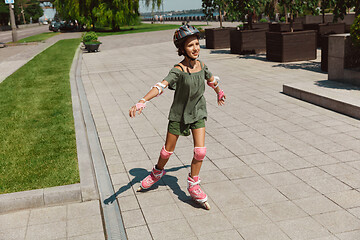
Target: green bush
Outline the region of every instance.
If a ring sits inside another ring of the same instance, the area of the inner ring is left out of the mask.
[[[360,47],[360,15],[358,15],[355,20],[353,24],[351,25],[350,34],[353,42],[356,46]]]
[[[267,23],[268,22],[267,19],[263,18],[262,19],[261,18],[259,22],[262,23]]]
[[[285,22],[286,20],[284,16],[280,18],[280,22]]]
[[[243,29],[244,25],[242,24],[237,25],[238,28]]]
[[[82,37],[82,42],[85,44],[100,44],[102,43],[98,41],[98,37],[96,33],[92,31],[90,31],[85,33],[84,33]]]

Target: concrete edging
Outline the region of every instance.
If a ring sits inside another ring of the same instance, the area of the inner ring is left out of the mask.
[[[286,84],[283,85],[283,93],[301,100],[311,103],[342,114],[358,119],[360,119],[360,100],[355,95],[360,94],[360,88],[352,85],[338,82],[326,80],[327,81],[315,82],[309,82]]]
[[[78,158],[79,165],[80,183],[68,185],[18,192],[0,195],[0,215],[8,212],[26,209],[63,204],[63,203],[87,201],[94,200],[98,200],[99,196],[96,181],[93,164],[90,151],[82,109],[80,104],[80,100],[76,83],[76,72],[78,61],[80,48],[78,48],[74,56],[70,72],[71,97],[72,97],[73,110]]]

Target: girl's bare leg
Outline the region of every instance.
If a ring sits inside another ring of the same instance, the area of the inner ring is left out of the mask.
[[[194,129],[192,129],[193,140],[194,142],[194,147],[205,147],[205,126],[204,128]],[[202,165],[202,161],[195,160],[193,157],[191,165],[191,170],[190,174],[193,179],[194,176],[198,176]]]
[[[179,137],[179,135],[175,135],[171,133],[168,132],[166,137],[165,146],[165,150],[169,152],[173,152],[175,148],[177,141]],[[160,170],[164,169],[164,168],[166,164],[169,159],[164,159],[159,156],[158,163],[157,162],[156,168]]]

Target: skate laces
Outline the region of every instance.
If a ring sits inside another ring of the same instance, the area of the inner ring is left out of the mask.
[[[160,170],[154,169],[153,170],[150,175],[153,175],[151,176],[157,179],[160,179],[164,174],[164,170]]]
[[[197,195],[202,195],[203,193],[203,192],[199,185],[195,186],[194,185],[194,189],[192,189],[192,192],[196,194]]]

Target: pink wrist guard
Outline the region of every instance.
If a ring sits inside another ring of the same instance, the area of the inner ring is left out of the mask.
[[[144,103],[138,103],[135,105],[136,107],[137,112],[138,110],[143,109],[146,107],[146,102]]]
[[[218,101],[223,100],[224,94],[223,90],[220,90],[218,94]]]

